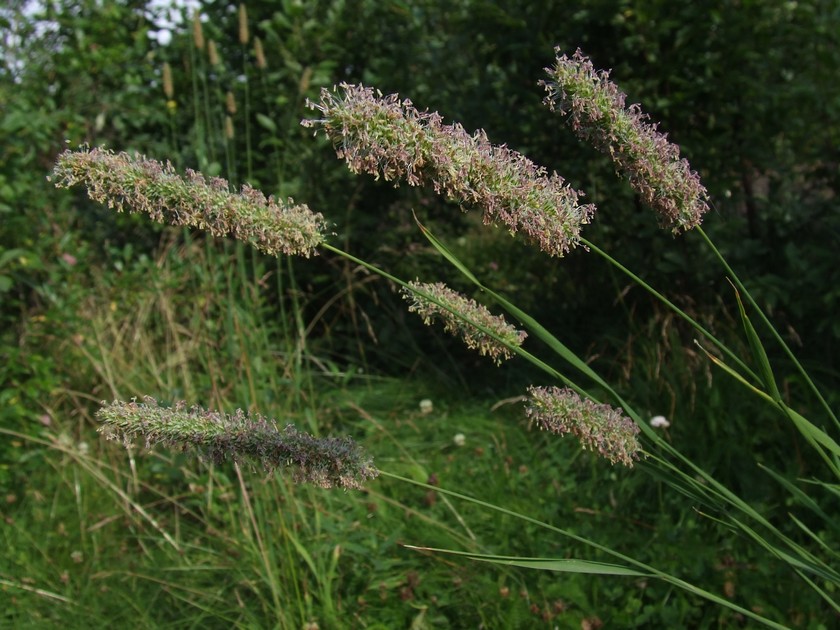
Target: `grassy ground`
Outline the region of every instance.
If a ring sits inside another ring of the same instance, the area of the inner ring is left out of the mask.
[[[668,607],[669,591],[626,578],[596,580],[510,570],[409,550],[405,544],[507,554],[594,557],[533,526],[406,483],[382,478],[363,492],[338,493],[291,485],[281,477],[264,478],[259,472],[197,465],[178,453],[129,454],[86,433],[90,442],[79,442],[62,433],[42,440],[44,467],[6,507],[4,576],[9,597],[4,612],[10,623],[120,623],[149,627],[194,625],[298,628],[312,621],[323,627],[528,627],[545,621],[548,627],[579,627],[585,617],[629,625],[652,613],[658,621],[683,622],[703,613],[680,595]],[[674,527],[631,501],[633,483],[578,454],[573,443],[550,444],[525,429],[511,410],[490,412],[486,405],[465,404],[421,414],[402,384],[388,383],[334,397],[342,426],[356,430],[384,470],[460,492],[629,548],[638,550],[647,538],[667,539]],[[686,524],[682,536],[672,536],[672,554],[703,528]],[[463,447],[452,440],[457,433],[465,435]]]
[[[600,578],[508,568],[412,549],[409,545],[510,555],[605,559],[600,552],[586,549],[535,524],[435,491],[443,487],[597,540],[797,626],[816,628],[825,617],[808,592],[785,586],[787,574],[692,509],[692,505],[640,467],[616,469],[580,450],[575,441],[552,438],[528,429],[518,402],[494,398],[467,400],[417,379],[393,380],[348,375],[324,358],[310,355],[293,316],[280,321],[266,298],[266,277],[282,291],[294,278],[285,267],[266,268],[234,245],[175,240],[157,258],[94,277],[71,329],[40,329],[44,339],[56,335],[56,366],[65,375],[36,431],[3,431],[17,472],[3,499],[0,568],[0,624],[9,627],[187,627],[366,628],[691,627],[742,626],[739,617],[655,581],[623,577]],[[181,398],[229,411],[243,407],[320,434],[352,434],[370,451],[385,474],[363,491],[339,492],[292,485],[284,475],[198,463],[186,454],[125,449],[95,434],[96,400],[151,394],[166,402]],[[419,407],[422,399],[432,400],[432,410]],[[713,405],[696,415],[717,415]]]

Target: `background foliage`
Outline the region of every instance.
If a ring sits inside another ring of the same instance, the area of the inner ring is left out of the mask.
[[[676,509],[660,492],[578,457],[569,447],[508,445],[486,409],[534,378],[525,367],[497,371],[412,319],[391,287],[341,260],[273,261],[236,246],[154,227],[51,188],[45,179],[59,151],[83,142],[139,152],[305,202],[329,218],[341,247],[406,279],[437,280],[443,268],[414,227],[412,210],[485,280],[556,332],[650,410],[676,419],[670,436],[722,480],[772,506],[781,496],[742,453],[756,450],[779,469],[802,475],[808,464],[790,456],[790,436],[767,419],[755,416],[692,349],[690,331],[581,251],[553,264],[428,192],[349,176],[326,143],[299,126],[308,98],[341,81],[360,82],[400,95],[524,153],[586,191],[601,211],[585,235],[668,293],[668,297],[732,341],[738,336],[730,290],[690,234],[677,240],[660,231],[601,156],[581,145],[543,105],[539,81],[557,46],[570,54],[579,46],[666,130],[703,177],[715,207],[706,227],[826,391],[837,391],[840,217],[836,208],[840,137],[840,9],[836,2],[584,0],[571,6],[556,2],[347,0],[248,2],[248,41],[240,36],[238,7],[217,1],[201,5],[204,48],[197,48],[190,14],[174,25],[171,43],[159,44],[160,27],[145,2],[57,1],[36,8],[18,1],[0,10],[3,64],[0,78],[0,426],[20,435],[0,442],[0,476],[11,556],[0,567],[0,579],[17,581],[26,574],[83,602],[85,589],[61,578],[79,563],[96,576],[95,554],[51,568],[36,559],[68,544],[59,534],[35,546],[21,532],[69,520],[40,499],[105,514],[117,495],[98,492],[110,474],[116,486],[152,479],[144,490],[191,509],[181,487],[213,480],[235,495],[238,482],[167,455],[145,463],[132,481],[121,477],[125,462],[107,448],[93,447],[91,410],[99,399],[144,394],[289,415],[313,431],[365,431],[361,412],[348,419],[342,391],[366,414],[406,423],[397,432],[367,429],[380,457],[392,457],[396,444],[430,454],[412,469],[418,480],[482,466],[479,476],[499,476],[503,497],[526,492],[546,513],[617,539],[630,548],[645,543],[642,533],[674,538],[671,562],[721,585],[741,571],[739,585],[764,606],[779,606],[791,625],[816,625],[822,614],[774,587],[772,564],[751,567],[736,548],[715,548],[711,527]],[[254,491],[301,508],[287,531],[307,530],[313,581],[336,573],[326,541],[378,510],[394,510],[390,537],[365,525],[343,545],[348,558],[379,557],[366,574],[345,568],[317,594],[301,575],[236,577],[261,604],[246,614],[268,614],[279,595],[252,585],[302,584],[300,621],[318,617],[329,628],[329,605],[386,627],[419,618],[469,628],[488,613],[490,626],[563,618],[573,627],[596,612],[616,625],[714,623],[717,612],[638,584],[573,582],[445,567],[495,606],[490,613],[445,604],[452,576],[435,571],[422,588],[412,574],[446,563],[410,559],[394,547],[405,510],[431,511],[439,524],[455,512],[399,489],[355,501],[291,492],[283,486]],[[205,581],[190,586],[207,597],[168,598],[169,612],[142,611],[149,623],[175,620],[187,610],[241,621],[241,606],[221,614]],[[442,414],[437,425],[412,415],[419,397],[446,401],[453,387],[477,406]],[[209,501],[184,517],[197,528],[237,529],[236,513]],[[130,509],[116,513],[136,527],[139,562],[148,568],[178,563],[168,550],[143,547],[143,528]],[[452,460],[451,434],[476,432],[476,464]],[[71,544],[118,554],[119,539],[87,540],[88,522]],[[516,485],[546,453],[555,467],[527,488]],[[256,544],[256,530],[238,540],[257,566],[268,551]],[[150,583],[132,566],[108,587]],[[409,390],[393,391],[359,375],[402,378]],[[17,620],[26,601],[40,615],[37,598],[7,605],[0,613]],[[221,542],[207,542],[207,564],[223,568]],[[615,497],[626,491],[639,503],[618,517]],[[174,94],[164,94],[163,64],[171,67]],[[413,429],[425,422],[436,441],[424,443]],[[611,523],[645,521],[635,536]],[[588,507],[570,503],[571,490],[592,500]],[[81,501],[78,487],[88,488],[99,508]],[[552,607],[561,599],[573,603],[571,617]],[[254,53],[255,36],[265,49],[264,68]]]

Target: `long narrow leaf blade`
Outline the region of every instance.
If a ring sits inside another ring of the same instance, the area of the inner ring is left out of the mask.
[[[840,445],[826,433],[808,420],[803,416],[791,408],[784,406],[785,411],[793,421],[799,431],[807,438],[817,443],[826,448],[836,457],[840,457]],[[835,466],[835,472],[838,472]]]
[[[733,286],[740,315],[748,340],[754,358],[758,364],[760,375],[765,387],[772,397],[774,401],[781,402],[782,398],[777,386],[775,378],[767,354],[754,326],[748,316],[740,295],[737,289]]]
[[[524,557],[504,556],[417,546],[405,545],[409,549],[462,556],[475,560],[497,564],[532,569],[571,573],[580,573],[596,575],[613,575],[643,577],[653,577],[651,573],[642,572],[623,565],[577,559],[530,558]]]
[[[719,367],[741,383],[745,387],[759,396],[770,402],[774,402],[770,396],[750,383],[740,374],[728,365],[721,359],[712,354],[707,350],[703,346],[696,338],[693,343],[705,354],[710,361]]]
[[[801,504],[810,510],[820,518],[825,525],[835,530],[840,530],[840,523],[837,523],[833,517],[829,516],[813,498],[807,494],[795,484],[778,473],[762,464],[758,464],[761,469],[771,476],[780,484]]]
[[[660,579],[715,603],[745,615],[767,626],[781,630],[785,630],[785,627],[752,611],[739,606],[715,594],[697,587],[667,574],[655,572],[643,572],[621,565],[573,559],[523,558],[482,554],[436,548],[405,545],[409,549],[461,556],[480,561],[532,569],[601,575],[644,577]]]
[[[438,239],[415,217],[415,221],[423,234],[438,252],[442,255],[463,274],[475,284],[483,288],[483,286],[470,270]]]

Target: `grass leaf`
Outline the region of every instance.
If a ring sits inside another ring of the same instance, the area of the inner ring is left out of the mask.
[[[777,386],[775,378],[767,354],[754,326],[748,316],[739,292],[733,284],[733,288],[738,306],[740,315],[748,340],[754,358],[758,364],[759,368],[759,373],[766,388],[770,393],[774,401],[781,402],[782,398]]]
[[[427,551],[461,556],[480,561],[509,566],[569,573],[582,573],[596,575],[614,575],[644,577],[653,577],[653,574],[639,571],[623,565],[577,559],[532,558],[495,555],[409,545],[403,545],[407,548],[422,551]]]

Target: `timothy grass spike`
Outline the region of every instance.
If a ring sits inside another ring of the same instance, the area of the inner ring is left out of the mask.
[[[199,11],[195,10],[193,14],[193,38],[195,47],[199,50],[204,50],[205,44],[205,40]]]
[[[321,112],[322,119],[301,121],[304,126],[321,128],[332,141],[339,158],[343,158],[353,173],[366,172],[389,181],[405,180],[411,186],[431,184],[437,192],[460,204],[465,209],[470,206],[482,207],[484,224],[504,224],[512,234],[520,232],[551,256],[561,256],[578,244],[581,226],[589,222],[595,210],[594,205],[578,203],[582,193],[574,190],[556,173],[549,174],[521,154],[506,147],[491,144],[483,130],[470,136],[460,124],[444,125],[440,114],[417,111],[409,100],[401,101],[396,93],[386,97],[365,86],[342,84],[331,91],[323,88],[319,103],[308,102],[310,107]]]
[[[513,356],[506,344],[490,336],[456,316],[451,312],[414,291],[403,288],[403,298],[413,303],[409,307],[409,311],[420,315],[427,326],[439,318],[444,322],[445,331],[462,338],[469,348],[478,350],[482,356],[490,356],[497,365]],[[519,331],[502,317],[494,315],[485,307],[447,287],[444,283],[430,283],[408,282],[409,286],[432,296],[455,311],[490,330],[509,345],[516,347],[520,347],[528,335],[523,331]]]
[[[676,232],[693,228],[700,224],[703,214],[708,211],[708,195],[696,172],[692,171],[688,161],[680,158],[680,148],[668,141],[666,135],[657,131],[656,125],[647,122],[648,117],[637,104],[625,108],[626,96],[609,78],[609,72],[596,71],[591,61],[578,49],[571,58],[565,55],[559,56],[559,47],[555,67],[545,69],[552,80],[540,82],[549,94],[544,101],[549,108],[568,116],[571,127],[580,138],[593,144],[611,157],[621,175],[626,177],[645,203],[657,212],[662,223]]]
[[[115,401],[102,407],[96,414],[102,425],[99,430],[110,439],[120,439],[128,446],[138,437],[143,439],[146,449],[156,444],[196,451],[202,456],[216,463],[227,461],[259,463],[268,471],[290,467],[295,481],[309,483],[325,488],[360,489],[365,482],[379,475],[366,453],[350,438],[318,438],[297,430],[291,423],[281,430],[273,420],[238,410],[232,415],[209,411],[197,406],[188,409],[183,401],[172,407],[159,406],[156,400],[146,396],[142,403]]]
[[[68,187],[80,184],[86,187],[90,198],[121,212],[127,206],[131,212],[145,212],[155,221],[207,230],[215,236],[231,236],[250,242],[258,249],[270,255],[280,254],[310,256],[324,240],[325,220],[321,214],[312,212],[305,204],[295,204],[291,198],[282,203],[245,184],[240,193],[230,193],[228,182],[221,178],[212,178],[208,181],[200,173],[187,169],[187,178],[180,177],[169,163],[163,164],[146,158],[95,148],[64,152],[59,157],[51,178],[57,187]]]
[[[539,428],[561,435],[570,433],[577,437],[585,449],[595,451],[614,464],[619,462],[630,468],[638,458],[641,447],[637,438],[640,428],[619,410],[610,406],[585,399],[569,388],[547,387],[529,387],[525,413]]]

